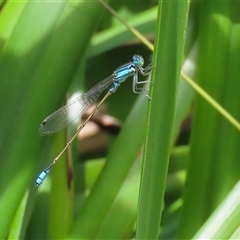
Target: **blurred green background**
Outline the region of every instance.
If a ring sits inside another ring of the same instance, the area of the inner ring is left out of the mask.
[[[1,1],[0,6],[0,131],[0,239],[191,239],[227,239],[240,238],[240,225],[239,188],[237,184],[240,174],[240,164],[239,131],[201,97],[180,77],[181,70],[193,79],[234,117],[240,119],[240,103],[239,99],[240,83],[240,3],[231,1],[199,2],[180,1],[146,1],[109,1],[110,5],[125,22],[139,31],[154,45],[154,52],[150,49],[101,4],[97,1],[27,1],[23,2]],[[129,78],[105,103],[101,114],[92,120],[99,133],[87,138],[81,135],[61,158],[39,189],[34,187],[35,178],[61,150],[76,130],[78,124],[74,124],[65,131],[43,137],[38,134],[39,125],[44,118],[63,105],[73,93],[81,94],[112,73],[119,66],[131,60],[133,54],[142,54],[146,64],[153,62],[150,90],[151,100],[132,93],[132,82]]]

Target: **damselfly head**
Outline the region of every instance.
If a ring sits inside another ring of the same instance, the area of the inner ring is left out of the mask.
[[[140,55],[133,55],[133,56],[132,60],[135,66],[138,67],[142,67],[144,64],[144,60],[142,56]]]

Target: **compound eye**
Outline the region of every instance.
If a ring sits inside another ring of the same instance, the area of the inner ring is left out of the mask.
[[[142,67],[144,64],[144,60],[142,56],[138,55],[134,55],[132,59],[133,62],[136,67]]]

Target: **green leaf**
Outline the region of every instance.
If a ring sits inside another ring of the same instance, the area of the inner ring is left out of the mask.
[[[214,212],[193,238],[194,239],[237,239],[238,234],[237,234],[236,230],[239,231],[240,219],[240,197],[239,193],[240,187],[240,183],[239,181],[236,185],[228,195],[223,201],[221,204]],[[234,232],[235,236],[231,236]]]
[[[190,150],[190,155],[187,180],[188,185],[185,191],[183,209],[179,230],[179,238],[191,238],[221,202],[235,184],[239,178],[239,132],[224,119],[220,116],[218,112],[204,100],[197,95],[193,116],[193,120]],[[238,80],[240,76],[239,65],[237,59],[240,53],[239,42],[239,15],[237,20],[234,14],[237,5],[232,3],[227,2],[209,3],[205,2],[201,4],[200,13],[200,25],[199,46],[198,71],[197,76],[199,85],[226,108],[234,117],[240,118],[239,103],[237,95],[240,88]]]
[[[137,224],[137,239],[155,239],[158,237],[161,215],[163,208],[163,203],[168,165],[171,146],[173,125],[176,101],[176,96],[183,58],[184,40],[184,35],[186,27],[189,5],[188,0],[180,3],[160,1],[159,6],[158,13],[157,32],[155,45],[152,77],[153,81],[152,88],[152,101],[150,104],[148,120],[148,131],[143,164],[141,184],[139,204],[139,210]]]
[[[4,100],[0,104],[0,109],[4,117],[0,121],[1,135],[0,139],[1,161],[0,176],[1,174],[0,199],[0,210],[5,217],[0,220],[0,238],[6,238],[7,235],[17,209],[27,188],[34,185],[34,179],[37,175],[35,168],[41,158],[41,153],[43,146],[44,138],[40,137],[37,132],[39,124],[43,118],[57,107],[62,100],[70,83],[69,79],[73,76],[80,60],[83,56],[92,34],[96,27],[102,11],[102,7],[96,2],[87,3],[81,2],[77,3],[59,2],[28,2],[23,6],[19,3],[19,14],[18,19],[2,49],[0,57],[0,73],[1,71],[0,91],[1,95]],[[10,9],[13,5],[9,4],[2,10],[12,14]],[[0,17],[7,18],[4,14]],[[82,21],[79,21],[79,16],[81,16]],[[40,165],[43,166],[44,160]]]

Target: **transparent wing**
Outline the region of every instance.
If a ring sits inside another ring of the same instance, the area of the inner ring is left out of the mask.
[[[72,101],[68,103],[64,106],[54,112],[45,119],[43,121],[40,125],[39,129],[39,133],[42,135],[50,134],[58,131],[66,127],[77,119],[79,118],[83,111],[87,109],[97,102],[102,92],[107,88],[113,83],[113,77],[112,75],[107,78],[103,80],[99,83],[97,84],[85,93],[82,95],[76,98]]]

